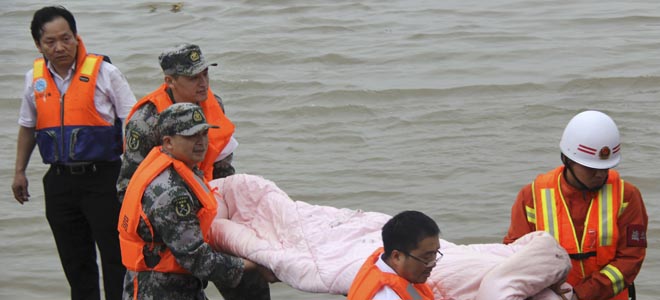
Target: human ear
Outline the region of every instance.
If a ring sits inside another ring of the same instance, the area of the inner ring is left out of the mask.
[[[170,136],[164,136],[162,139],[162,145],[165,150],[169,152],[171,152],[172,148],[173,148],[172,141],[172,137]]]
[[[170,89],[171,88],[174,80],[172,76],[168,75],[165,75],[164,77],[164,81],[167,85]]]

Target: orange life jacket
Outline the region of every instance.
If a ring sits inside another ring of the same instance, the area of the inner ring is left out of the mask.
[[[610,279],[616,296],[612,299],[628,300],[628,292],[625,286],[624,277],[620,270],[609,263],[615,256],[617,243],[619,235],[617,223],[618,216],[624,207],[623,200],[623,192],[624,182],[615,170],[609,170],[607,181],[592,200],[588,212],[582,240],[578,241],[573,222],[566,201],[561,192],[560,184],[564,166],[560,166],[554,170],[538,176],[532,184],[534,203],[534,208],[526,207],[528,221],[536,224],[536,229],[549,232],[571,256],[572,268],[566,281],[574,286],[589,275],[598,272],[602,273]]]
[[[426,283],[412,284],[405,279],[395,274],[383,272],[375,264],[384,251],[382,247],[374,252],[364,263],[353,281],[347,296],[347,300],[371,300],[383,287],[387,286],[396,292],[399,297],[403,300],[420,299],[414,297],[410,294],[411,290],[415,292],[425,300],[430,300],[434,299],[433,293],[431,289]]]
[[[94,97],[99,69],[103,61],[103,56],[88,54],[81,39],[77,37],[78,42],[76,68],[70,84],[65,94],[61,95],[44,58],[39,58],[34,61],[33,68],[33,84],[37,116],[36,125],[36,139],[43,162],[48,164],[95,161],[114,161],[119,159],[122,152],[122,132],[121,121],[117,118],[113,124],[109,123],[99,115],[94,102]]]
[[[144,247],[148,247],[152,251],[157,244],[162,245],[162,243],[146,242],[140,237],[137,231],[140,219],[146,224],[152,234],[153,241],[154,231],[148,218],[143,211],[142,202],[142,197],[149,184],[166,169],[171,166],[180,175],[202,205],[197,215],[205,242],[210,243],[210,232],[211,224],[217,212],[217,203],[209,187],[204,180],[196,176],[190,168],[183,163],[162,152],[160,147],[154,147],[137,169],[128,186],[119,216],[118,228],[122,259],[123,263],[128,270],[139,272],[144,271],[154,271],[168,273],[179,273],[190,274],[187,270],[180,266],[169,249],[160,252],[160,261],[153,267],[147,266],[143,253]]]
[[[209,143],[208,148],[204,160],[200,163],[199,168],[203,171],[205,179],[208,181],[212,180],[213,170],[213,165],[216,159],[228,143],[235,130],[235,126],[225,115],[217,100],[215,102],[215,96],[209,87],[207,94],[207,100],[198,103],[203,111],[208,123],[221,127],[217,129],[212,129],[208,131]],[[139,100],[133,107],[126,120],[130,119],[137,109],[147,102],[154,104],[159,114],[173,103],[167,92],[167,84],[163,83],[157,90]]]

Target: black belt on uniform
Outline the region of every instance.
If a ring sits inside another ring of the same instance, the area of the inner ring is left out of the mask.
[[[69,164],[52,164],[52,167],[56,169],[58,175],[60,174],[81,175],[93,173],[103,167],[115,164],[119,164],[120,161],[104,161],[100,162],[85,162]]]

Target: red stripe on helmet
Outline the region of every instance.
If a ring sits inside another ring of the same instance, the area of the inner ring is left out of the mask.
[[[597,151],[596,149],[580,144],[579,145],[577,150],[591,155],[595,155]]]

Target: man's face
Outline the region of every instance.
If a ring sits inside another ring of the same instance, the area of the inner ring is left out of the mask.
[[[36,44],[37,47],[47,60],[50,61],[58,72],[62,72],[71,68],[76,59],[76,55],[78,42],[67,21],[63,17],[58,17],[45,24],[44,23],[42,36]]]
[[[595,189],[600,187],[604,184],[607,179],[609,169],[596,169],[587,167],[574,162],[572,164],[572,168],[575,175],[587,188],[591,189]]]
[[[198,132],[197,134],[190,136],[185,136],[177,135],[164,137],[163,144],[166,150],[175,158],[181,161],[191,168],[202,161],[204,160],[208,145],[208,129]]]
[[[409,252],[408,255],[397,251],[395,267],[394,268],[397,274],[412,283],[422,283],[426,282],[436,264],[435,264],[440,247],[439,238],[438,236],[432,236],[424,239],[418,243],[417,247]],[[426,266],[427,263],[431,266]]]
[[[177,102],[186,102],[197,103],[206,100],[209,86],[208,68],[203,71],[193,76],[166,76],[166,82],[171,89],[174,97]]]

